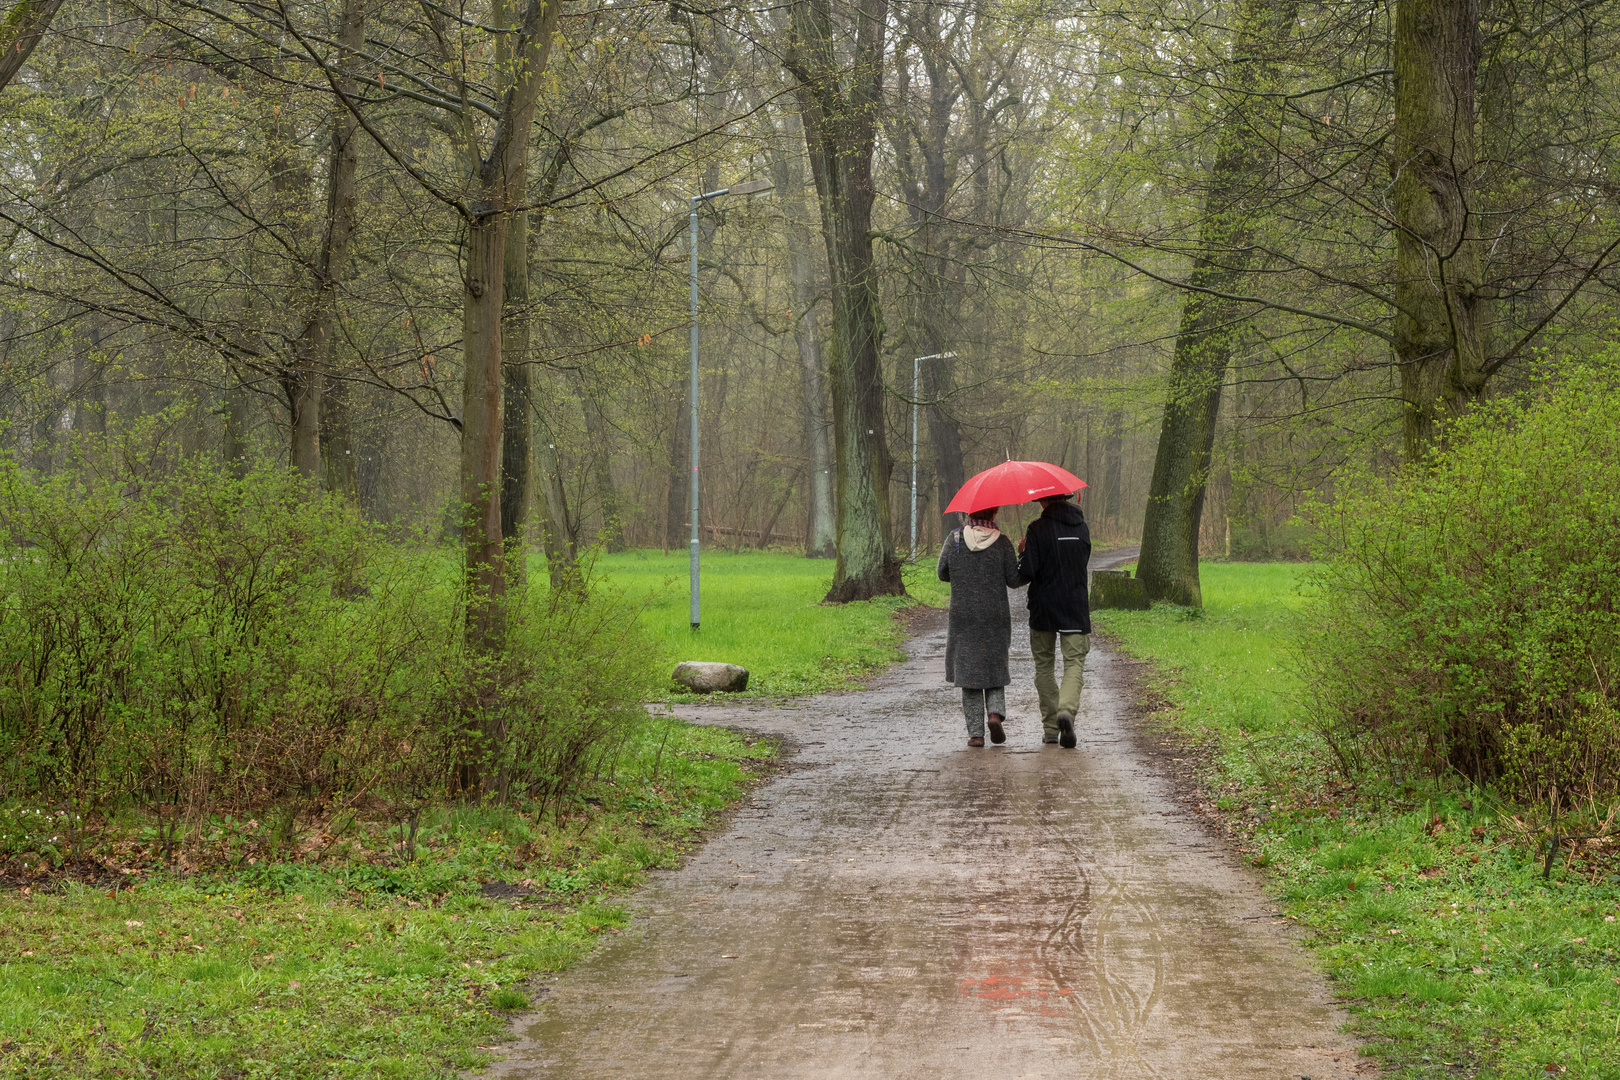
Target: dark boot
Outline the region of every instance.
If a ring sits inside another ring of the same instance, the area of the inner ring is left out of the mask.
[[[1000,714],[990,713],[987,719],[987,725],[991,744],[1003,744],[1006,738],[1002,722],[1003,718]]]
[[[1072,717],[1068,713],[1060,712],[1056,718],[1059,729],[1059,745],[1063,748],[1075,748],[1077,741],[1074,730]]]

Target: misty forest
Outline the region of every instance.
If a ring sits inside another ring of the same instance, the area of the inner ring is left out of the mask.
[[[691,197],[761,180],[769,189],[696,201],[702,540],[721,549],[785,548],[838,559],[832,599],[862,598],[899,589],[897,563],[910,557],[911,467],[918,475],[917,545],[926,550],[953,524],[938,512],[967,475],[1010,457],[1051,460],[1088,479],[1085,507],[1100,540],[1141,540],[1152,595],[1196,604],[1198,555],[1275,556],[1301,552],[1294,513],[1347,467],[1387,471],[1430,454],[1453,416],[1595,347],[1615,320],[1616,21],[1602,4],[1441,1],[1388,5],[1236,0],[1226,5],[806,0],[764,9],[600,2],[86,3],[22,0],[4,22],[0,135],[4,269],[0,282],[3,437],[19,465],[48,477],[78,461],[85,439],[146,430],[179,457],[206,457],[237,473],[282,464],[398,532],[459,538],[490,591],[503,587],[503,545],[532,545],[558,573],[588,546],[680,549],[688,542],[688,282]]]

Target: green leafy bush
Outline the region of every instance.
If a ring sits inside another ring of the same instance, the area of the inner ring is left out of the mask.
[[[558,798],[583,774],[601,768],[644,714],[638,704],[651,687],[652,655],[638,629],[635,610],[589,586],[555,591],[512,589],[506,648],[492,655],[467,646],[462,630],[465,605],[453,555],[437,545],[394,545],[343,502],[314,492],[288,469],[263,468],[239,479],[204,459],[168,463],[130,438],[92,447],[76,467],[43,479],[10,462],[0,462],[0,797],[45,796],[87,805],[128,800],[161,808],[169,821],[199,824],[205,808],[294,802],[330,805],[379,796],[419,801],[464,791],[474,776],[474,793]]]
[[[1620,392],[1611,371],[1585,369],[1539,386],[1534,396],[1500,400],[1481,408],[1453,430],[1449,446],[1429,468],[1409,470],[1388,483],[1365,477],[1347,484],[1334,504],[1312,509],[1324,543],[1301,644],[1307,684],[1328,740],[1350,772],[1374,763],[1402,771],[1458,772],[1477,782],[1496,781],[1517,797],[1541,796],[1553,783],[1565,790],[1612,793],[1620,773],[1620,722],[1611,701],[1620,643]]]

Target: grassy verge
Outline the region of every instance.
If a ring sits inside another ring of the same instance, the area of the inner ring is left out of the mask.
[[[1311,729],[1286,658],[1291,617],[1301,602],[1296,585],[1301,568],[1291,565],[1215,564],[1202,568],[1206,607],[1199,613],[1162,606],[1148,612],[1101,611],[1096,623],[1134,655],[1155,661],[1168,707],[1157,717],[1174,731],[1212,747],[1211,765],[1203,778],[1210,805],[1257,864],[1271,868],[1275,889],[1290,914],[1313,931],[1312,948],[1349,997],[1357,1029],[1394,1077],[1476,1076],[1484,1078],[1562,1075],[1600,1080],[1620,1079],[1620,872],[1603,852],[1561,852],[1548,881],[1522,810],[1497,804],[1490,792],[1342,782]]]
[[[413,835],[396,821],[338,816],[303,836],[289,824],[216,818],[185,857],[205,867],[189,874],[167,863],[156,826],[138,821],[105,823],[90,840],[112,873],[91,882],[47,877],[0,893],[0,1077],[221,1077],[447,1077],[490,1060],[486,1047],[501,1040],[507,1012],[528,1006],[544,973],[560,970],[627,921],[616,901],[652,867],[671,865],[707,822],[744,792],[769,748],[728,732],[655,719],[623,751],[613,779],[597,780],[558,817],[478,809],[424,811]],[[283,852],[283,860],[256,858],[268,845]]]
[[[820,603],[831,583],[832,562],[767,552],[704,553],[702,569],[702,625],[696,632],[690,628],[687,554],[640,550],[601,557],[595,568],[607,583],[643,605],[643,623],[665,648],[669,667],[679,660],[714,660],[740,664],[750,670],[750,696],[781,696],[814,693],[835,688],[900,658],[898,647],[905,633],[893,613],[918,602],[941,606],[948,602],[947,587],[933,577],[931,561],[906,574],[911,596],[835,606]],[[678,696],[678,688],[670,683],[670,696]]]

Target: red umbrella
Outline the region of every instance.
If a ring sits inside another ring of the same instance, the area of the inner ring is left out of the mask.
[[[1022,504],[1053,495],[1074,493],[1087,486],[1085,482],[1061,467],[1042,462],[1006,461],[969,479],[952,499],[945,512],[971,512],[998,506]]]

